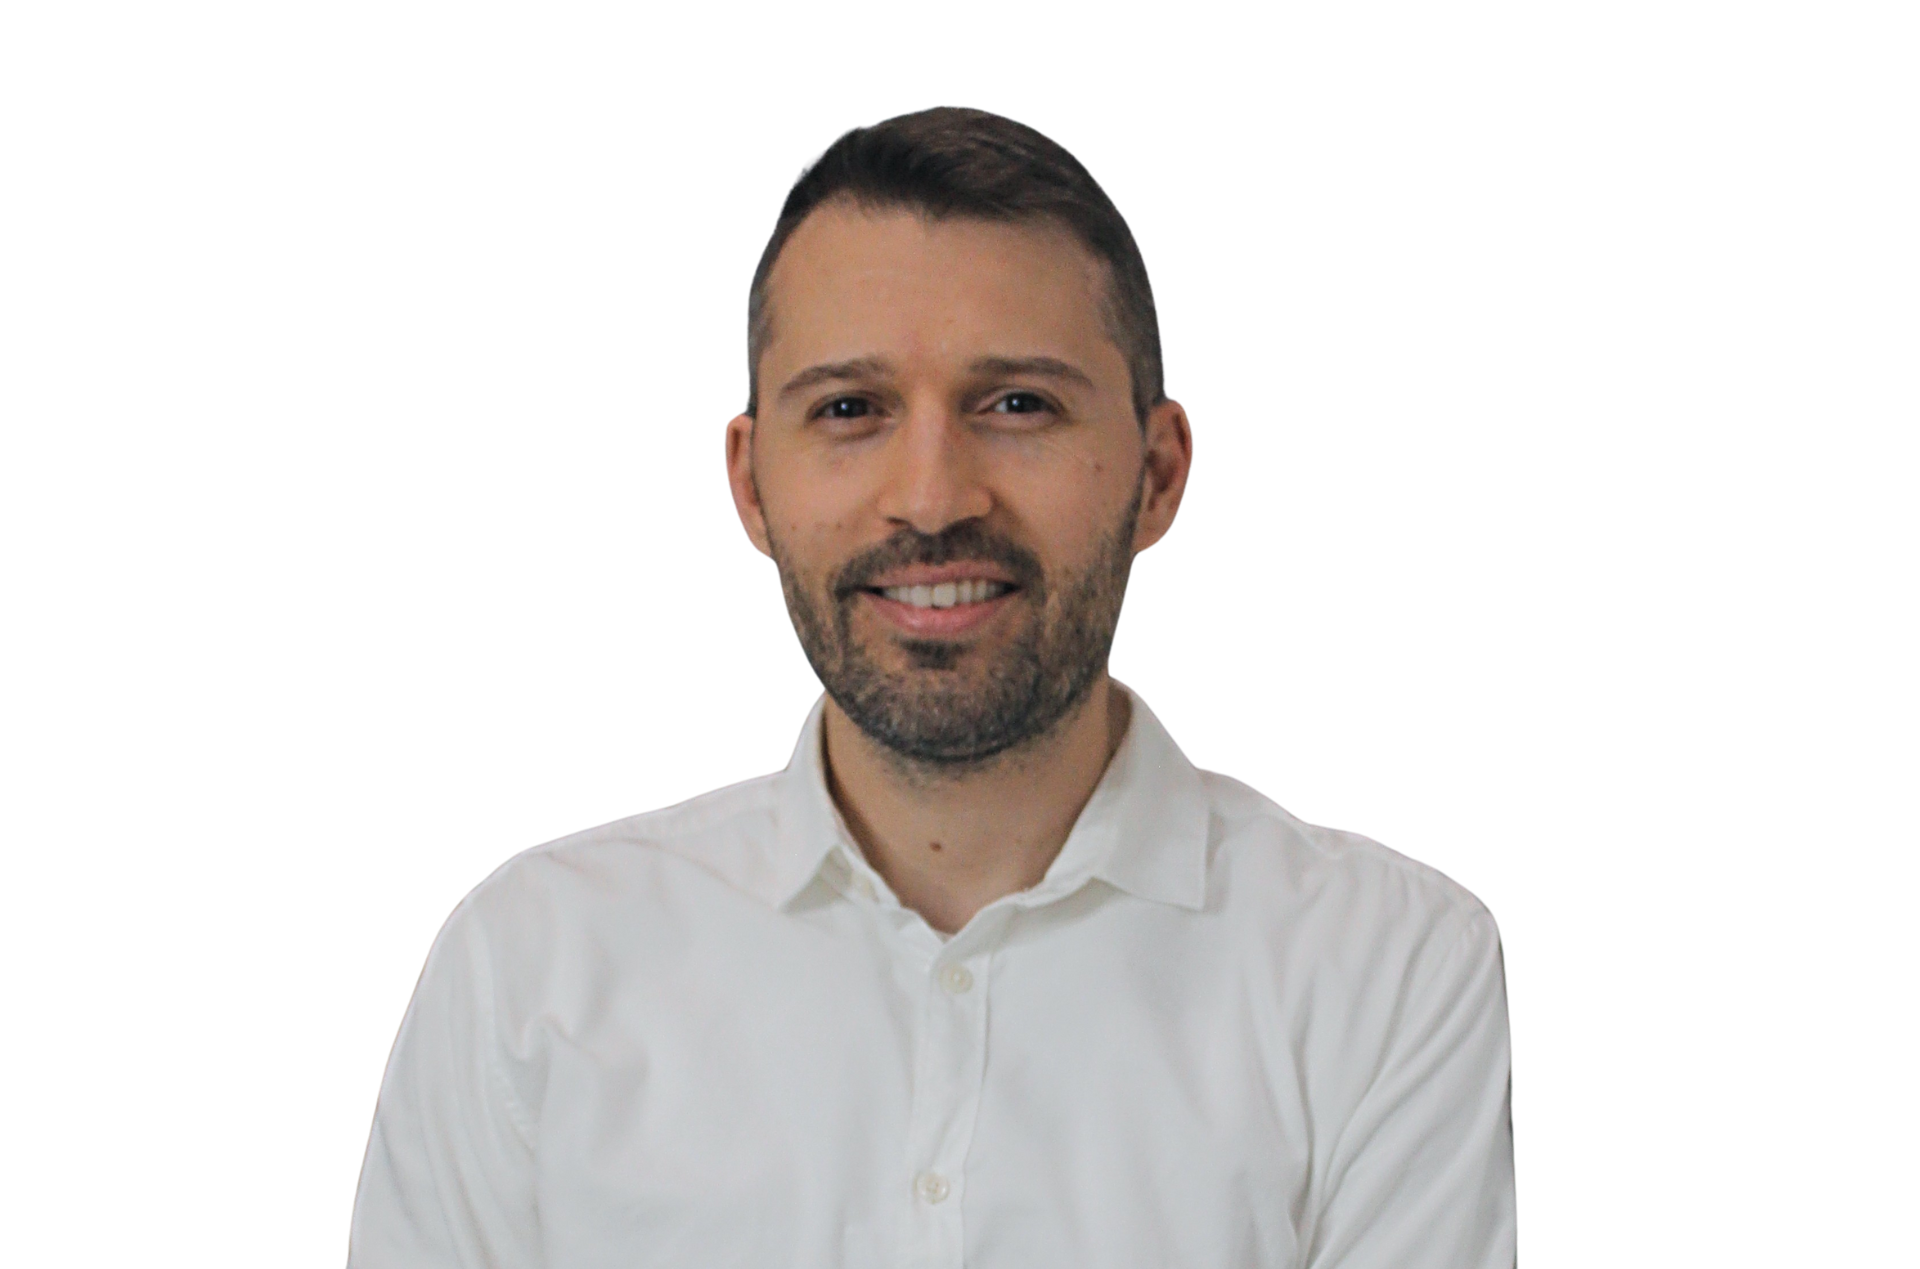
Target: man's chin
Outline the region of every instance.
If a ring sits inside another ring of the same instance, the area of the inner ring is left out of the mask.
[[[903,698],[922,698],[944,701],[962,700],[980,696],[996,678],[982,649],[963,641],[916,640],[894,642],[884,655],[873,660],[894,693]]]
[[[856,727],[881,748],[909,761],[939,767],[961,767],[991,758],[1030,737],[1029,729],[1008,725],[1008,720],[980,707],[982,703],[976,695],[958,701],[943,693],[904,693],[881,702],[865,700],[846,712]]]

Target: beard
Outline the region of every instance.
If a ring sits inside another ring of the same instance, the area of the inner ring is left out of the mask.
[[[1117,525],[1101,537],[1086,567],[1049,576],[1030,552],[976,520],[961,521],[932,536],[905,529],[832,570],[822,587],[812,589],[777,542],[771,543],[789,613],[807,658],[830,696],[865,735],[903,761],[922,768],[955,769],[976,765],[1041,738],[1080,704],[1105,669],[1130,569],[1142,493],[1138,490]],[[889,669],[852,631],[854,607],[876,576],[906,565],[942,565],[958,560],[991,562],[1006,570],[1018,588],[1012,601],[1027,606],[1026,623],[1007,644],[980,648],[965,640],[890,639],[908,663],[905,669]]]

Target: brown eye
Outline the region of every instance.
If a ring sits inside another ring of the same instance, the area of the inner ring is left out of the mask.
[[[821,416],[828,419],[847,420],[862,418],[871,413],[870,405],[865,399],[854,397],[845,397],[832,400],[821,410]]]
[[[992,408],[998,412],[1021,414],[1044,412],[1051,408],[1048,402],[1037,394],[1028,392],[1013,392],[1001,397]]]

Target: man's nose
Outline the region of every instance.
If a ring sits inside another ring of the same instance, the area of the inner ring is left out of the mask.
[[[976,440],[957,411],[948,406],[929,403],[913,406],[891,440],[887,481],[882,494],[880,511],[890,520],[926,535],[936,534],[960,521],[985,517],[992,508],[992,494],[983,479]]]

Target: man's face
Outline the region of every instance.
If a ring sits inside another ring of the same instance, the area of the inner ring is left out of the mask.
[[[975,762],[1047,732],[1103,674],[1132,556],[1163,534],[1180,499],[1190,446],[1184,417],[1172,402],[1155,409],[1144,432],[1133,411],[1128,365],[1103,321],[1104,275],[1098,263],[1065,232],[1046,225],[945,220],[833,202],[814,212],[788,240],[768,282],[771,334],[757,366],[758,418],[742,415],[729,425],[729,469],[736,501],[750,537],[777,562],[790,612],[808,657],[834,700],[865,733],[903,757],[936,765]]]

